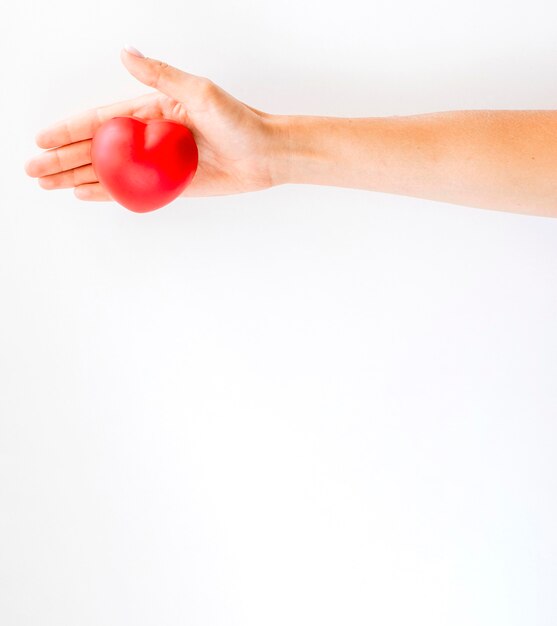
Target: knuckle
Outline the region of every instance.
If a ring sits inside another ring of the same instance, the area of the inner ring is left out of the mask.
[[[212,99],[216,94],[218,87],[213,81],[208,78],[204,77],[200,77],[199,82],[199,93],[202,99],[207,101]]]
[[[168,63],[161,61],[157,61],[152,64],[149,78],[148,85],[154,88],[158,87],[160,83],[162,78],[166,72],[169,67]]]

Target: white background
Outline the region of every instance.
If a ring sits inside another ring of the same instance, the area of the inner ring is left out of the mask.
[[[182,199],[152,214],[136,215],[113,203],[83,203],[67,191],[44,191],[22,170],[39,129],[88,108],[148,92],[119,62],[119,49],[128,42],[148,55],[210,78],[242,100],[268,112],[354,116],[398,115],[456,109],[551,109],[557,106],[556,6],[550,0],[439,2],[343,0],[96,2],[69,1],[2,4],[0,19],[1,86],[0,195],[0,623],[4,626],[268,626],[301,625],[553,626],[557,621],[557,221],[362,191],[308,186],[287,186],[233,197]]]

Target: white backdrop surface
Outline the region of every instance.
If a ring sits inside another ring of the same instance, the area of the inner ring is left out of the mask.
[[[37,130],[89,107],[148,92],[119,63],[119,49],[128,42],[148,55],[210,78],[242,100],[267,112],[355,116],[396,115],[456,109],[551,109],[557,107],[555,4],[545,0],[525,2],[302,1],[66,2],[4,4],[0,9],[1,90],[0,195],[0,621],[3,626],[238,626],[368,626],[554,626],[557,622],[557,221],[354,190],[292,185],[233,197],[182,199],[152,214],[136,215],[114,204],[79,202],[70,191],[44,191],[23,172],[24,161],[38,150],[33,141]]]

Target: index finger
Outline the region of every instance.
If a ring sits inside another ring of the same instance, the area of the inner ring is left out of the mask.
[[[40,148],[49,149],[91,138],[98,127],[105,121],[117,116],[130,115],[138,109],[159,96],[155,91],[139,97],[91,109],[56,123],[38,132],[35,138],[36,143]]]

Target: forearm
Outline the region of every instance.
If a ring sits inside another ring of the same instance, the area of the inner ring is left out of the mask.
[[[557,217],[557,111],[472,110],[468,111],[452,111],[404,116],[361,118],[341,118],[302,116],[273,116],[272,121],[277,139],[277,147],[273,162],[273,178],[277,184],[294,183],[341,186],[417,197],[474,207]]]

